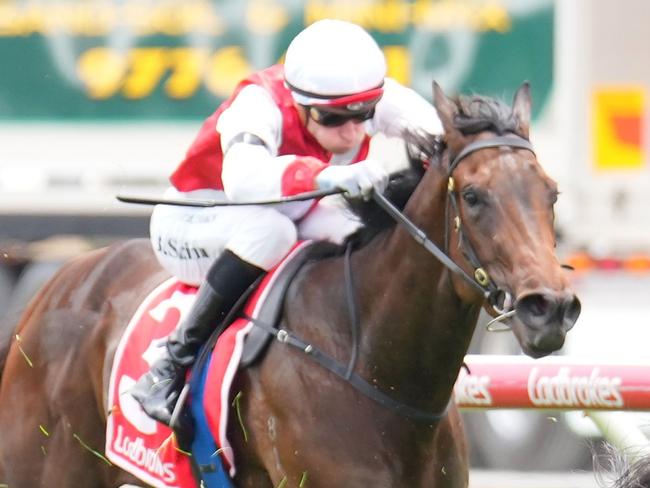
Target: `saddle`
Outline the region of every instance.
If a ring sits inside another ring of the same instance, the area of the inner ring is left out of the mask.
[[[331,257],[340,253],[340,247],[332,243],[324,241],[315,241],[307,244],[288,260],[284,261],[273,275],[271,282],[264,283],[264,277],[254,283],[239,300],[225,319],[224,323],[229,324],[239,316],[250,320],[255,324],[260,324],[260,327],[253,327],[246,336],[239,364],[239,368],[246,368],[255,364],[263,355],[273,336],[268,331],[269,326],[276,330],[283,310],[284,298],[293,279],[298,272],[304,265]],[[265,297],[260,297],[261,305],[254,317],[250,317],[243,312],[244,308],[261,283],[265,286]],[[207,342],[196,363],[197,369],[202,367],[202,363],[207,359],[209,353],[214,347],[219,337],[227,327],[223,327],[214,332]]]
[[[228,407],[231,396],[230,389],[235,370],[251,366],[262,358],[282,317],[284,299],[291,283],[298,271],[306,264],[335,255],[340,248],[330,243],[322,242],[308,242],[294,252],[274,270],[251,288],[234,308],[224,322],[230,324],[222,332],[216,331],[204,347],[192,371],[190,382],[193,399],[189,407],[196,429],[191,434],[191,448],[195,476],[209,487],[228,487],[226,478],[234,475],[234,459],[224,428],[228,421]],[[237,347],[242,336],[244,345]],[[220,451],[222,456],[214,456],[215,451]]]

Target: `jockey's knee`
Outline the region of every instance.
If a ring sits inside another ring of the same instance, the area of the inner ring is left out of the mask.
[[[277,212],[265,216],[263,225],[248,232],[243,232],[235,236],[227,243],[226,247],[243,259],[251,264],[268,271],[278,264],[289,252],[297,241],[297,231],[295,225],[291,219]]]
[[[297,233],[295,225],[289,217],[269,207],[227,207],[196,210],[180,209],[156,209],[151,221],[151,239],[155,254],[164,268],[185,283],[199,286],[211,265],[224,249],[228,249],[244,260],[257,267],[268,270],[277,265],[296,243]]]

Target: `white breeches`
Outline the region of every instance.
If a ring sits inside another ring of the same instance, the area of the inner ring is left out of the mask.
[[[342,197],[334,196],[322,199],[312,208],[313,201],[267,206],[188,207],[161,205],[155,206],[150,223],[150,237],[156,255],[162,266],[173,275],[189,284],[200,285],[213,262],[226,248],[244,260],[258,267],[269,270],[279,263],[287,254],[298,239],[325,240],[340,243],[360,227],[359,220],[344,206]],[[224,200],[223,192],[206,190],[182,193],[170,188],[164,195],[169,198],[180,199],[184,198]]]

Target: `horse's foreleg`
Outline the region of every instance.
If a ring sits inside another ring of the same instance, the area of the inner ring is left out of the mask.
[[[237,401],[233,403],[233,409],[230,413],[228,436],[234,449],[237,472],[234,480],[237,488],[274,488],[278,484],[274,484],[266,466],[267,459],[265,459],[272,448],[269,443],[268,422],[269,415],[266,400],[259,381],[259,371],[256,367],[239,373],[233,387],[233,394],[241,393]]]
[[[453,405],[449,410],[447,417],[440,425],[436,435],[435,443],[437,452],[433,466],[434,488],[467,488],[469,481],[469,454],[461,416],[457,408]]]
[[[0,450],[0,483],[13,488],[36,488],[41,486],[40,481],[45,461],[41,446],[46,442],[46,438],[40,426],[47,424],[49,418],[43,401],[38,398],[40,378],[44,371],[37,371],[34,367],[29,355],[30,351],[26,345],[22,352],[15,342],[7,355],[3,378],[0,384]]]

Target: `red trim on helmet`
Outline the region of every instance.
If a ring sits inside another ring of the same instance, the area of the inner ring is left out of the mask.
[[[329,106],[338,107],[356,103],[372,101],[373,100],[379,101],[382,96],[384,91],[382,86],[359,93],[325,100],[319,100],[318,103],[313,103],[314,106]]]

